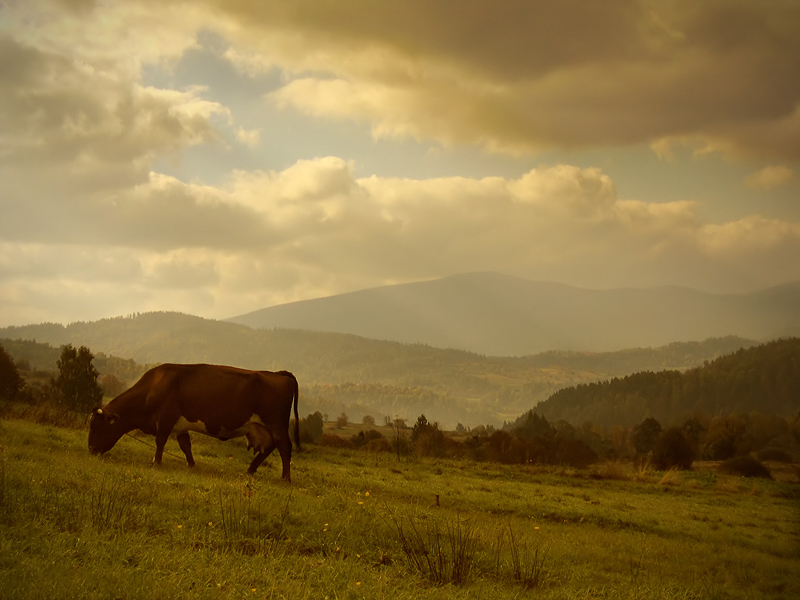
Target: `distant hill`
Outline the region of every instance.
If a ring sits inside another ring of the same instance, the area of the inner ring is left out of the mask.
[[[671,370],[639,372],[620,378],[568,387],[560,390],[536,407],[535,411],[552,422],[562,419],[570,423],[579,425],[587,421],[604,426],[620,425],[635,426],[650,416],[666,424],[697,413],[711,416],[758,412],[762,414],[788,417],[800,414],[800,338],[788,338],[737,351],[684,372]]]
[[[0,329],[0,341],[15,349],[27,347],[14,340],[35,340],[57,346],[68,343],[88,346],[93,352],[133,359],[142,365],[169,362],[202,362],[228,364],[245,368],[275,370],[288,369],[297,375],[304,395],[301,412],[320,410],[335,416],[344,410],[352,420],[370,414],[378,419],[386,415],[415,419],[420,413],[448,425],[502,424],[564,387],[647,369],[687,369],[755,342],[733,337],[611,353],[553,352],[521,358],[488,357],[463,351],[434,348],[424,345],[372,340],[352,335],[280,329],[264,330],[177,313],[145,313],[132,318],[124,317],[63,325],[50,323]],[[38,364],[49,355],[54,370],[57,352],[29,349],[29,359]]]
[[[255,328],[288,328],[353,334],[363,337],[459,349],[492,356],[522,356],[555,350],[584,351],[611,351],[633,348],[662,346],[675,341],[698,340],[731,335],[762,341],[783,336],[800,334],[800,281],[749,294],[712,294],[682,287],[598,290],[583,289],[561,284],[529,281],[495,273],[472,273],[431,281],[375,288],[346,294],[269,307],[228,320]]]

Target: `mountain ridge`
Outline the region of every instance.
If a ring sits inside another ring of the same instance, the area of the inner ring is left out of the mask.
[[[595,290],[551,282],[536,282],[493,272],[479,272],[451,276],[435,280],[378,287],[332,296],[272,306],[225,320],[255,328],[287,328],[353,334],[362,337],[459,349],[491,356],[526,356],[554,350],[606,352],[638,347],[656,347],[680,340],[697,340],[734,335],[748,339],[763,340],[800,333],[800,281],[742,294],[713,294],[681,286]]]

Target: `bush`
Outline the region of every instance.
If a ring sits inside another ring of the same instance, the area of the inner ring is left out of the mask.
[[[746,477],[765,478],[770,479],[772,478],[770,470],[756,458],[749,455],[727,459],[719,465],[719,472],[727,474],[744,476]]]
[[[305,419],[301,419],[300,424],[300,438],[303,443],[317,443],[321,436],[322,436],[324,423],[323,416],[319,411],[308,415]]]
[[[642,454],[646,454],[651,451],[662,431],[661,425],[655,418],[647,418],[633,430],[632,441],[637,453]]]
[[[772,461],[786,463],[795,463],[795,457],[787,451],[779,448],[766,448],[755,454],[759,461]]]
[[[318,441],[318,445],[336,448],[352,448],[352,444],[350,440],[334,434],[325,433],[321,435]]]
[[[363,447],[364,450],[370,452],[391,452],[395,451],[395,445],[389,440],[383,437],[377,439],[373,439],[367,442]]]
[[[384,436],[379,432],[375,430],[369,430],[367,431],[361,431],[357,434],[355,434],[350,438],[350,442],[354,447],[359,448],[371,441],[383,438]]]
[[[690,469],[691,465],[695,458],[695,454],[690,444],[685,437],[680,429],[676,427],[672,427],[663,432],[656,441],[652,451],[652,460],[655,467],[660,470],[667,470],[675,467],[681,469]]]
[[[580,440],[574,439],[562,439],[557,441],[553,455],[553,464],[557,464],[581,468],[585,467],[598,461],[598,455],[590,447]]]

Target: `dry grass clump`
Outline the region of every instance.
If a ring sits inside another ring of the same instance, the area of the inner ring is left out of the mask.
[[[678,468],[673,467],[664,473],[662,477],[659,481],[659,485],[663,485],[672,486],[680,485],[681,480]]]
[[[592,478],[601,479],[605,479],[625,481],[632,479],[632,475],[629,464],[617,461],[609,461],[593,465],[590,470]]]

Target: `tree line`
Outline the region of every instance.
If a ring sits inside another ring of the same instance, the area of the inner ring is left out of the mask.
[[[663,424],[650,417],[633,427],[615,427],[606,429],[587,423],[578,428],[563,420],[552,424],[543,416],[531,410],[522,422],[513,428],[498,430],[484,426],[461,433],[443,431],[438,422],[428,420],[423,413],[410,428],[387,417],[390,435],[368,426],[350,436],[324,432],[325,415],[316,412],[301,420],[300,430],[302,442],[340,448],[359,449],[372,452],[397,452],[398,458],[411,456],[461,459],[508,464],[537,464],[582,467],[601,461],[636,461],[648,463],[661,470],[673,468],[688,469],[697,460],[723,461],[745,456],[790,463],[800,461],[800,415],[785,417],[755,413],[714,417],[698,414],[676,424]],[[341,429],[349,422],[344,414],[338,418],[337,428]]]

